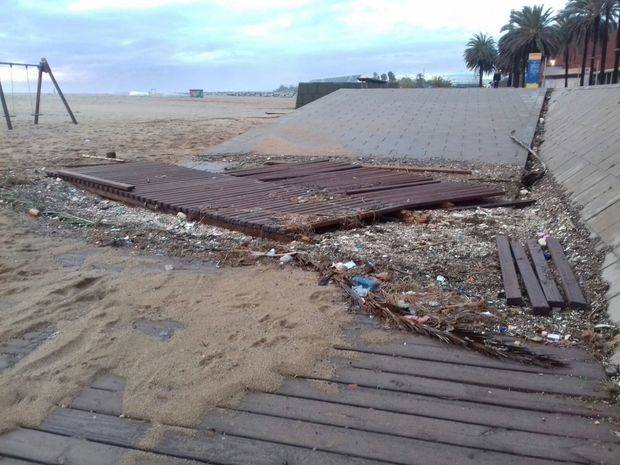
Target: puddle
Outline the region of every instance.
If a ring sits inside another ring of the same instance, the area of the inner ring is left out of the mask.
[[[147,335],[158,339],[165,342],[169,341],[173,337],[175,332],[184,328],[182,324],[172,320],[159,320],[157,321],[142,319],[133,322],[133,328]]]
[[[19,362],[23,358],[34,351],[45,342],[53,337],[55,333],[54,327],[45,327],[36,330],[32,330],[23,334],[22,336],[9,340],[7,343],[0,345],[0,372],[13,366]]]

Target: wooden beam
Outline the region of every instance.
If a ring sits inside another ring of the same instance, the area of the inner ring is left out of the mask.
[[[43,69],[41,65],[37,66],[38,72],[37,89],[35,105],[34,124],[38,124],[40,111],[41,91],[42,83],[42,79]]]
[[[124,191],[132,191],[136,186],[129,184],[110,180],[88,175],[80,173],[76,171],[64,170],[57,170],[52,173],[57,176],[69,178],[69,180],[73,180],[94,183],[98,184],[103,186],[110,187]]]
[[[561,278],[561,283],[564,290],[567,303],[574,306],[581,307],[587,307],[588,304],[585,298],[577,280],[559,242],[555,238],[549,237],[547,240],[547,246],[552,257],[553,262]]]
[[[555,282],[553,275],[541,248],[536,239],[527,240],[527,245],[535,270],[544,293],[547,300],[552,307],[561,307],[565,305],[564,300]]]
[[[522,305],[523,301],[515,266],[508,238],[503,235],[497,235],[496,239],[500,266],[504,288],[508,305]]]
[[[13,129],[7,104],[6,102],[4,93],[2,88],[1,81],[0,83],[0,99],[3,109],[3,111],[8,129],[11,130]]]
[[[68,103],[57,82],[47,61],[42,57],[41,64],[41,69],[49,74],[50,78],[56,89],[71,119],[74,124],[78,124],[76,119]],[[37,118],[38,116],[38,109],[37,111]]]
[[[537,277],[530,263],[523,245],[515,240],[510,240],[511,247],[531,305],[533,313],[537,315],[548,315],[550,312],[550,308]]]

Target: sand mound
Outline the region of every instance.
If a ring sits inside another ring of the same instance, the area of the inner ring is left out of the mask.
[[[54,328],[54,336],[12,367],[0,373],[0,432],[21,425],[38,425],[54,405],[67,403],[100,373],[109,372],[127,378],[124,405],[126,415],[173,425],[195,426],[209,407],[238,398],[246,389],[275,390],[285,373],[304,374],[329,372],[328,363],[318,363],[338,338],[339,327],[348,319],[337,290],[316,286],[316,275],[292,268],[280,269],[263,266],[218,270],[206,264],[175,262],[174,269],[165,266],[172,262],[164,257],[151,258],[138,256],[127,250],[94,249],[84,245],[32,236],[21,220],[3,210],[0,214],[0,241],[4,244],[0,265],[0,345],[35,328]],[[144,330],[144,321],[163,321],[167,325],[176,323],[172,332],[159,337]]]

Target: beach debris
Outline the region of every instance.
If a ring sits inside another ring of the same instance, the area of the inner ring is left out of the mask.
[[[282,255],[279,260],[279,262],[283,265],[292,262],[294,259],[294,254],[288,253],[283,255]]]
[[[521,243],[502,235],[496,236],[497,247],[504,286],[508,305],[522,305],[521,289],[517,275],[517,268],[521,277],[534,315],[549,315],[552,308],[561,308],[567,306],[586,307],[587,303],[577,280],[565,255],[562,247],[554,237],[544,234],[537,239],[531,239],[526,242],[529,256]],[[564,290],[564,296],[560,293],[554,277],[557,273]]]
[[[28,210],[28,214],[33,217],[35,218],[40,216],[40,211],[36,208],[31,208]]]
[[[123,159],[116,158],[116,156],[110,157],[107,156],[107,153],[105,157],[101,156],[92,155],[86,154],[82,154],[81,157],[84,158],[90,159],[103,160],[112,162],[123,163],[126,161]],[[115,152],[110,152],[113,153]]]
[[[379,289],[381,283],[377,279],[370,277],[364,277],[356,275],[351,278],[352,282],[367,289],[371,291],[375,291]]]
[[[430,213],[410,211],[411,210],[401,210],[400,215],[400,219],[404,222],[408,224],[428,224],[432,218]]]
[[[164,267],[164,268],[166,271],[170,271],[174,270],[174,266],[170,264],[166,264]]]
[[[342,272],[346,270],[350,270],[356,267],[357,265],[355,262],[350,260],[351,261],[333,263],[332,265],[338,272]]]
[[[271,248],[265,255],[265,256],[270,257],[276,257],[276,252],[275,248]]]
[[[446,278],[444,276],[440,275],[439,274],[436,278],[436,281],[441,284],[445,284],[446,282]]]
[[[117,155],[115,151],[108,151],[107,153],[106,151],[105,157],[109,159],[116,159],[117,157]]]
[[[187,215],[186,214],[182,212],[178,212],[176,216],[177,216],[177,218],[183,221],[187,219]]]

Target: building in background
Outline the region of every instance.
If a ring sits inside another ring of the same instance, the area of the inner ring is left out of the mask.
[[[544,71],[544,86],[548,88],[556,88],[565,86],[565,60],[564,53],[559,53],[557,56],[547,59]],[[567,87],[576,87],[580,85],[580,78],[583,55],[583,45],[574,45],[569,51]],[[603,83],[607,85],[611,83],[615,59],[617,35],[617,31],[613,31],[609,36],[605,63],[604,78]],[[594,82],[599,83],[598,78],[601,61],[601,44],[599,43],[597,47],[594,64]],[[588,85],[590,71],[591,57],[591,44],[588,48],[588,53],[586,57],[586,63],[584,85]]]

